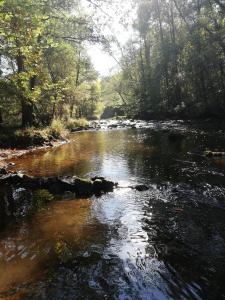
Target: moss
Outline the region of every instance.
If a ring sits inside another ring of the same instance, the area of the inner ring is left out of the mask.
[[[48,190],[44,189],[40,189],[40,190],[35,191],[33,195],[33,201],[35,208],[39,209],[43,207],[42,206],[54,200],[54,198],[52,194],[51,193],[50,194]]]

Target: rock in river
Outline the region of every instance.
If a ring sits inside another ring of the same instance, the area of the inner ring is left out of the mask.
[[[62,194],[66,192],[71,192],[75,193],[77,197],[88,197],[94,194],[99,194],[108,192],[113,191],[113,189],[116,184],[103,178],[85,179],[80,178],[75,176],[71,177],[62,177],[64,178],[57,177],[53,177],[47,178],[41,177],[41,178],[24,175],[20,173],[8,173],[7,174],[0,176],[0,183],[16,187],[21,187],[32,190],[43,189],[48,189],[51,193],[56,194]]]
[[[145,185],[141,184],[139,185],[137,185],[134,187],[136,190],[142,192],[140,191],[145,191],[149,190],[149,187]]]

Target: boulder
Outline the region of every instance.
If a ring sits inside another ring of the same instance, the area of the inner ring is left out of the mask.
[[[107,180],[102,177],[98,177],[100,178],[96,178],[93,182],[93,193],[96,195],[100,195],[102,193],[112,192],[114,188],[117,185],[114,182],[110,181]]]
[[[74,190],[77,196],[83,197],[87,197],[92,195],[93,193],[93,182],[90,180],[82,179],[77,177],[73,177],[73,182],[72,184],[74,188]]]
[[[42,189],[46,189],[50,191],[50,193],[57,194],[62,194],[67,191],[69,191],[74,192],[75,190],[74,186],[71,183],[67,182],[62,179],[55,177],[51,177],[53,178],[40,178],[39,181],[39,188]]]
[[[100,176],[95,176],[91,178],[92,181],[99,180],[105,180],[105,178]]]
[[[84,127],[75,127],[71,129],[71,132],[76,132],[84,130]]]
[[[110,129],[113,129],[118,127],[118,124],[111,124],[107,127]]]
[[[102,179],[96,179],[95,181],[94,179],[93,186],[93,191],[95,195],[101,195],[102,191]]]
[[[115,185],[114,182],[110,181],[104,179],[103,181],[102,179],[102,191],[106,193],[108,192],[112,192],[114,188]]]

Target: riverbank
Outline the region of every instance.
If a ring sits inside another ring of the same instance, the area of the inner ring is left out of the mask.
[[[61,122],[57,120],[52,123],[49,127],[40,129],[31,127],[31,128],[22,129],[8,128],[2,128],[0,131],[0,168],[8,167],[6,161],[18,157],[25,155],[31,152],[48,149],[49,148],[57,147],[61,145],[69,142],[68,136],[70,132],[75,132],[93,130],[105,130],[127,128],[142,128],[146,127],[148,123],[143,121],[131,120],[109,120],[91,121],[89,122],[83,119],[70,121],[66,124],[62,124]]]
[[[64,138],[62,139],[56,140],[54,141],[44,142],[43,145],[39,146],[29,146],[29,147],[25,149],[13,148],[4,149],[0,149],[0,168],[6,168],[12,164],[7,162],[10,161],[8,160],[15,158],[20,157],[29,153],[31,153],[37,151],[44,150],[50,148],[58,147],[64,144],[69,143],[69,140]]]
[[[64,125],[60,120],[54,120],[49,127],[41,128],[30,127],[25,129],[17,128],[0,128],[0,167],[6,166],[5,161],[13,158],[18,157],[37,150],[46,149],[50,147],[56,147],[63,144],[68,142],[68,136],[69,132]]]
[[[118,120],[114,119],[93,121],[88,122],[88,121],[82,119],[75,121],[70,121],[67,125],[60,123],[62,122],[57,121],[47,128],[39,129],[34,128],[20,129],[11,129],[9,128],[1,129],[0,136],[0,168],[4,168],[8,166],[7,162],[11,159],[19,157],[35,151],[44,150],[50,148],[57,147],[64,144],[69,142],[68,136],[70,132],[71,133],[82,131],[99,130],[126,129],[133,128],[133,129],[144,128],[151,128],[150,122],[138,120]]]
[[[47,128],[39,129],[31,128],[23,130],[1,129],[0,134],[0,167],[7,167],[6,161],[18,157],[22,156],[31,152],[53,148],[69,142],[69,133],[84,131],[95,131],[104,130],[102,131],[121,129],[146,129],[167,131],[169,136],[169,140],[174,142],[175,141],[183,140],[185,136],[191,131],[195,132],[197,128],[201,135],[216,135],[219,139],[223,139],[225,135],[224,128],[220,122],[211,122],[211,120],[207,120],[195,122],[193,127],[192,120],[172,120],[168,121],[164,120],[155,122],[153,121],[126,119],[113,119],[88,121],[84,119],[70,121],[68,124],[63,124],[57,120]],[[213,149],[209,149],[218,152],[224,151],[224,149]]]
[[[8,129],[1,129],[0,136],[0,167],[7,167],[6,161],[32,152],[60,146],[61,145],[69,142],[69,133],[84,131],[112,130],[119,129],[154,129],[156,122],[152,121],[139,120],[115,119],[88,121],[84,119],[70,121],[67,125],[63,124],[57,120],[47,128],[39,129],[31,128],[22,130]],[[188,125],[190,131],[192,122],[180,120],[176,121],[169,121],[163,120],[157,122],[157,129],[166,130],[170,132],[170,140],[182,140],[187,130],[184,125]],[[205,128],[211,129],[212,125],[210,120],[200,121],[197,126],[201,132],[201,127],[204,128],[201,134],[204,134]],[[223,137],[224,133],[223,127],[220,123],[220,126],[214,122],[213,129],[214,127],[213,134]]]

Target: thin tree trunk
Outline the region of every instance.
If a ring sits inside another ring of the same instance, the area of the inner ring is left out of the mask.
[[[0,128],[2,126],[3,120],[2,112],[2,108],[0,108]]]
[[[24,127],[28,126],[32,126],[34,121],[33,114],[33,104],[28,102],[27,99],[21,99],[22,116],[22,126]]]
[[[21,98],[21,103],[22,121],[22,127],[31,126],[32,126],[34,121],[33,116],[33,104],[27,99],[23,96]],[[17,68],[18,73],[20,73],[25,72],[24,59],[25,58],[21,55],[18,55],[16,61],[17,59]],[[36,78],[34,77],[33,76],[30,80],[30,88],[32,91],[35,85]]]

